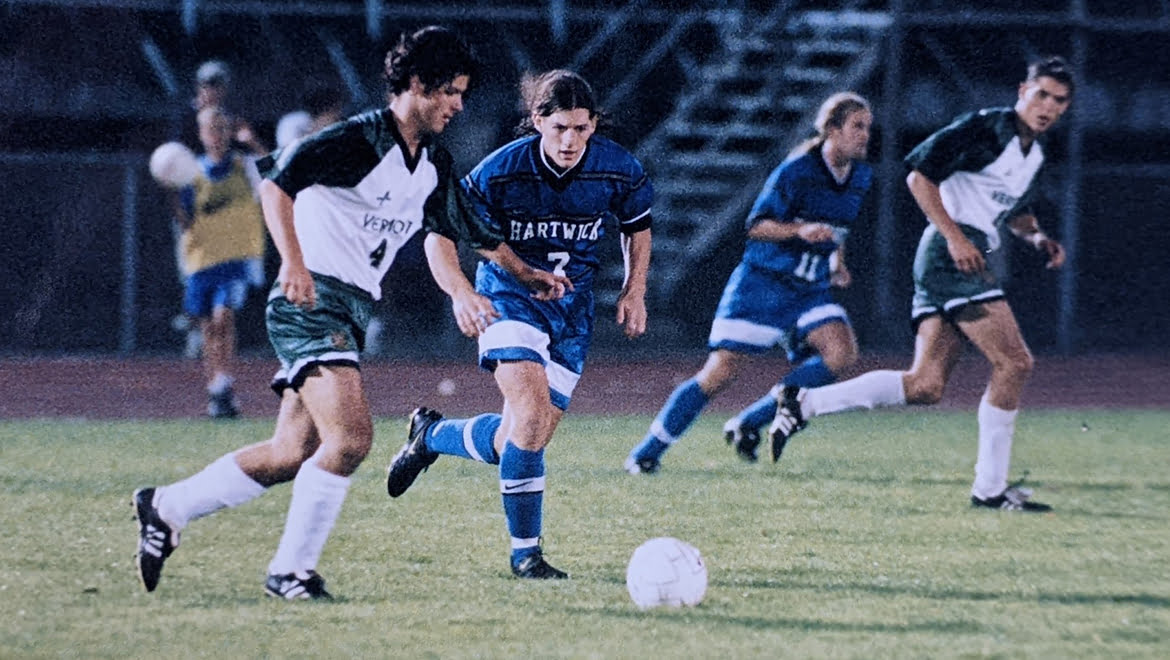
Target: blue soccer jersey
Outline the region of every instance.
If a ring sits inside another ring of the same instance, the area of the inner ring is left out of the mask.
[[[593,280],[598,263],[597,247],[610,225],[623,233],[630,234],[650,229],[653,189],[640,163],[628,151],[602,136],[592,136],[578,164],[563,173],[549,163],[540,145],[539,134],[515,140],[486,157],[462,182],[482,224],[503,238],[513,251],[531,267],[565,275],[573,281],[575,289],[556,301],[533,301],[530,290],[492,262],[481,263],[477,273],[476,290],[490,298],[500,316],[479,337],[480,365],[491,370],[501,361],[534,360],[545,366],[552,404],[566,410],[583,368],[592,333],[594,318]]]
[[[652,186],[640,163],[627,150],[605,137],[593,135],[579,163],[567,171],[559,172],[548,161],[540,146],[540,135],[533,135],[515,140],[490,154],[462,180],[480,217],[531,267],[567,275],[578,289],[591,286],[598,263],[597,247],[608,226],[615,226],[623,233],[630,234],[649,228],[651,221]]]
[[[824,160],[820,148],[782,163],[770,174],[747,219],[749,229],[761,220],[770,219],[781,223],[799,221],[827,223],[835,228],[834,240],[812,245],[798,239],[780,242],[768,242],[749,239],[746,244],[743,262],[753,267],[780,274],[793,284],[823,289],[829,288],[829,257],[844,241],[857,217],[873,179],[873,170],[866,162],[854,162],[850,175],[844,182],[837,182]]]

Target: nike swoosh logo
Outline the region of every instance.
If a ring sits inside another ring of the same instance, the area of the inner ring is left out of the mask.
[[[515,490],[531,485],[535,480],[533,479],[521,482],[510,484],[506,484],[504,487],[504,491],[511,491]]]

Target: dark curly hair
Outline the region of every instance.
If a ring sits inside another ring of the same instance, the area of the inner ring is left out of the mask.
[[[1026,81],[1030,82],[1042,77],[1049,77],[1058,82],[1065,85],[1070,93],[1075,92],[1075,80],[1070,66],[1063,57],[1056,55],[1048,55],[1033,61],[1028,64]]]
[[[409,89],[412,77],[417,76],[425,91],[430,92],[450,82],[460,75],[466,75],[475,80],[481,66],[470,46],[455,32],[440,26],[428,26],[409,34],[403,32],[396,45],[387,52],[383,77],[387,82],[389,94],[394,95]]]

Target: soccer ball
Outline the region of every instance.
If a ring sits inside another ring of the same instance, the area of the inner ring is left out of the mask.
[[[201,168],[195,155],[188,147],[178,142],[168,142],[161,145],[154,150],[149,161],[150,173],[159,184],[169,188],[180,188],[191,184],[200,173]]]
[[[707,569],[699,552],[694,546],[670,536],[649,539],[635,550],[629,562],[626,577],[627,589],[634,603],[642,610],[661,606],[676,607],[697,605],[704,598],[708,578]]]

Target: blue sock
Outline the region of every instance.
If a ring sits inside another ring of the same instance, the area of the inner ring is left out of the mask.
[[[803,361],[780,382],[782,386],[795,386],[807,388],[822,386],[835,382],[836,376],[825,365],[822,358],[817,354]]]
[[[770,423],[776,415],[778,404],[775,396],[770,392],[740,412],[737,416],[740,421],[740,426],[758,429]]]
[[[691,425],[698,417],[709,400],[695,379],[691,378],[678,386],[671,395],[653,422],[649,431],[643,442],[632,450],[631,455],[638,459],[658,459]]]
[[[493,445],[495,434],[501,423],[501,415],[494,413],[486,413],[467,419],[445,419],[435,424],[429,429],[425,439],[428,448],[438,453],[456,456],[490,464],[499,464],[499,459]]]
[[[507,439],[499,462],[501,495],[511,541],[511,562],[514,567],[526,557],[538,552],[542,525],[542,504],[545,485],[545,468],[542,449],[538,451],[527,451],[519,448]]]

